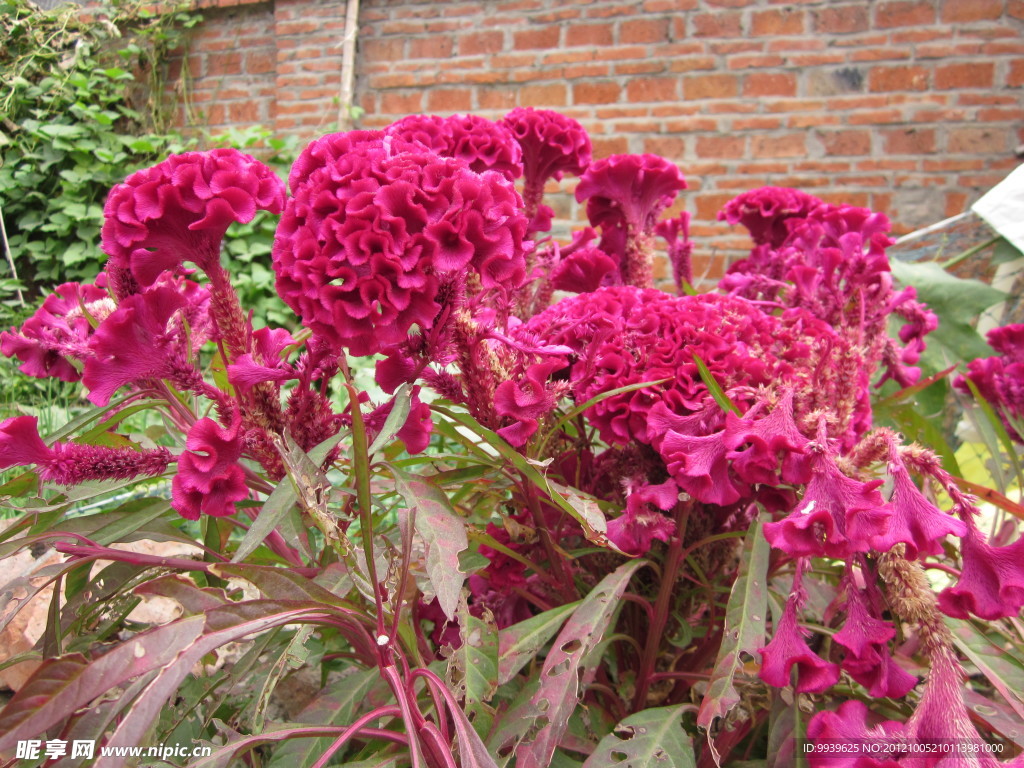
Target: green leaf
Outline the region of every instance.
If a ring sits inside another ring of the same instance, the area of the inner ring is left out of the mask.
[[[486,621],[471,615],[465,601],[460,601],[458,612],[462,645],[452,653],[448,661],[448,677],[451,689],[463,701],[463,709],[478,734],[485,735],[490,731],[494,711],[487,705],[498,688],[498,631],[492,620]]]
[[[258,515],[246,532],[231,560],[234,563],[242,562],[263,543],[266,538],[277,526],[294,506],[297,499],[296,486],[286,477],[277,486],[264,503]]]
[[[762,529],[769,516],[763,511],[749,528],[740,562],[740,569],[732,588],[727,606],[723,638],[717,659],[713,668],[709,684],[698,713],[697,724],[708,730],[716,719],[725,717],[741,698],[734,686],[734,679],[744,666],[743,654],[752,655],[764,645],[767,604],[767,577],[770,549]]]
[[[582,768],[696,768],[691,741],[683,729],[681,721],[682,713],[691,706],[683,703],[682,705],[643,710],[624,719],[616,726],[614,731],[603,738],[584,764]]]
[[[891,265],[893,274],[902,284],[916,287],[918,300],[925,302],[938,316],[940,321],[938,328],[928,336],[929,347],[925,354],[937,361],[935,370],[944,368],[947,363],[942,359],[938,347],[945,351],[950,362],[989,356],[993,352],[974,328],[974,322],[985,309],[1005,299],[1005,294],[977,280],[959,278],[947,272],[935,262],[906,263],[894,260]]]
[[[998,644],[994,643],[971,622],[946,617],[946,622],[953,634],[955,644],[980,673],[984,675],[1024,722],[1024,662],[1017,655]]]
[[[517,750],[517,768],[547,768],[572,714],[578,706],[584,689],[592,681],[599,658],[593,651],[599,646],[621,604],[621,598],[634,574],[647,561],[635,560],[622,565],[602,579],[582,601],[559,634],[545,660],[541,673],[541,685],[530,701],[536,715],[524,741]]]
[[[415,532],[423,539],[426,546],[426,571],[440,607],[449,619],[454,619],[466,574],[460,570],[459,553],[467,549],[469,545],[464,522],[453,509],[446,495],[439,489],[417,476],[405,474],[394,468],[396,489],[408,506],[408,510],[399,510],[399,515],[412,515]]]
[[[371,456],[386,446],[405,424],[411,409],[411,404],[408,384],[402,384],[394,396],[392,402],[392,407],[381,429],[369,447],[368,452]]]
[[[503,685],[511,681],[520,670],[533,659],[562,626],[568,617],[579,605],[578,601],[556,607],[501,630],[499,634],[499,683]]]
[[[697,354],[692,354],[693,359],[697,366],[700,377],[714,400],[724,412],[731,412],[737,416],[742,415],[739,409],[729,398],[712,374],[702,359]]]

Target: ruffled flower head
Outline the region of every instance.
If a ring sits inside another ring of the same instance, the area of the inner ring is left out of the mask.
[[[744,226],[749,232],[755,244],[767,244],[774,248],[779,248],[790,234],[786,222],[793,218],[803,219],[815,208],[823,202],[817,198],[796,189],[769,186],[743,193],[726,204],[718,214],[718,220]]]
[[[214,516],[229,516],[236,511],[235,504],[248,496],[243,469],[239,462],[242,453],[241,420],[237,416],[229,427],[222,427],[210,418],[199,419],[189,430],[186,443],[187,450],[178,458],[178,469],[172,483],[172,507],[184,518],[197,521],[202,513]]]
[[[564,174],[581,175],[590,163],[592,154],[591,142],[586,132],[576,120],[550,110],[536,110],[530,107],[520,107],[509,112],[500,123],[509,130],[521,147],[524,181],[527,187],[542,187],[548,179],[561,180]]]
[[[517,288],[526,274],[522,246],[527,223],[520,211],[522,201],[512,185],[497,173],[474,174],[460,161],[419,151],[392,153],[393,146],[387,141],[357,143],[341,162],[315,170],[290,199],[277,231],[272,255],[278,293],[313,331],[336,348],[346,347],[355,355],[375,354],[405,340],[412,326],[429,329],[441,308],[440,289],[472,269],[484,288]]]
[[[136,172],[111,190],[104,209],[105,220],[102,229],[102,247],[116,268],[128,269],[141,286],[151,285],[164,270],[177,270],[184,261],[192,261],[206,271],[218,263],[221,239],[232,222],[250,222],[260,209],[280,214],[285,200],[284,185],[271,169],[253,158],[234,149],[225,148],[174,155],[153,167]]]
[[[478,116],[466,114],[442,118],[430,115],[412,115],[395,122],[384,130],[385,135],[396,137],[419,144],[438,155],[460,159],[474,172],[496,171],[511,181],[522,175],[522,153],[519,145],[508,129],[503,125]]]
[[[89,342],[89,356],[83,370],[83,383],[89,391],[89,400],[96,405],[107,405],[116,390],[128,384],[137,384],[152,379],[171,378],[185,388],[190,388],[199,378],[194,366],[189,360],[189,341],[194,347],[204,341],[208,323],[209,293],[195,282],[179,279],[161,282],[140,293],[129,296],[98,327]]]
[[[987,336],[990,345],[1000,355],[969,361],[967,376],[958,378],[954,385],[962,392],[971,393],[967,380],[973,383],[979,393],[999,414],[1010,435],[1018,442],[1024,443],[1024,437],[1019,430],[1024,422],[1024,323],[992,329]]]
[[[0,333],[0,352],[8,357],[17,357],[21,362],[20,370],[27,375],[39,378],[55,378],[68,382],[79,381],[82,375],[72,360],[82,363],[88,356],[88,341],[93,331],[92,322],[101,322],[114,310],[115,305],[106,290],[106,276],[102,274],[95,284],[66,283],[59,286],[33,315],[25,321],[20,330]]]

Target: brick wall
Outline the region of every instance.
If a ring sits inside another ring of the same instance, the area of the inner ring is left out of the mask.
[[[786,185],[889,212],[900,232],[958,213],[1017,164],[1013,149],[1024,141],[1024,0],[570,0],[497,0],[412,2],[361,0],[356,97],[366,112],[361,127],[380,126],[408,113],[473,111],[493,119],[520,105],[553,108],[577,118],[591,131],[597,157],[620,152],[653,152],[677,161],[691,185],[680,204],[695,214],[693,231],[704,253],[741,246],[747,242],[713,220],[722,204],[740,191],[765,184]],[[223,7],[210,11],[192,53],[195,101],[214,125],[241,124],[256,119],[281,131],[312,136],[336,119],[345,3],[334,0],[273,0],[272,4],[216,0]],[[551,200],[562,220],[579,220],[581,212],[571,198],[572,179]]]

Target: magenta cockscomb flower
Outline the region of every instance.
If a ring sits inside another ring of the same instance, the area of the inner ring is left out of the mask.
[[[231,425],[223,427],[210,418],[199,419],[189,430],[186,443],[187,450],[179,456],[177,473],[172,481],[172,507],[184,518],[197,521],[202,513],[213,516],[229,516],[236,511],[235,503],[249,496],[243,469],[239,462],[242,452],[241,419],[236,415]]]
[[[674,200],[678,192],[688,187],[682,174],[674,164],[658,156],[646,154],[642,155],[616,155],[591,163],[581,178],[575,193],[578,202],[587,201],[587,215],[592,225],[608,229],[623,229],[627,235],[621,265],[622,283],[645,288],[653,286],[653,236],[658,217]]]
[[[421,401],[419,395],[421,390],[419,386],[413,386],[409,395],[410,408],[405,421],[396,434],[397,438],[402,441],[408,453],[415,454],[423,452],[429,444],[433,423],[429,404]],[[372,436],[380,431],[394,407],[396,401],[392,398],[372,411],[366,418],[366,425]]]
[[[666,241],[669,259],[673,272],[674,281],[678,291],[682,291],[684,285],[692,285],[694,277],[691,257],[693,248],[693,244],[689,237],[689,227],[691,216],[690,212],[683,211],[678,216],[658,222],[655,228],[655,233]]]
[[[48,447],[38,433],[37,419],[33,415],[12,418],[0,423],[0,469],[34,464],[41,479],[61,485],[73,486],[87,481],[125,479],[142,476],[155,476],[163,473],[173,458],[166,449],[140,450],[57,442]]]
[[[834,711],[820,711],[811,718],[807,726],[807,736],[818,748],[809,755],[810,768],[899,768],[897,746],[903,742],[904,724],[894,721],[883,721],[879,718],[869,726],[870,714],[866,705],[858,700],[845,701]],[[861,744],[864,749],[857,749]]]
[[[229,382],[241,392],[247,392],[258,384],[266,382],[280,383],[296,378],[298,375],[293,366],[289,365],[283,354],[287,348],[297,343],[286,329],[261,328],[253,332],[252,352],[241,355],[227,367]]]
[[[369,131],[357,130],[327,134],[312,141],[305,147],[291,167],[288,178],[288,186],[292,196],[296,195],[299,189],[315,171],[331,165],[336,178],[340,180],[347,176],[358,177],[364,163],[353,148],[365,144],[381,146],[384,136],[383,131]]]
[[[115,267],[128,270],[141,286],[151,285],[164,270],[176,270],[184,261],[191,261],[207,272],[218,264],[221,240],[232,222],[250,222],[260,209],[280,214],[285,200],[284,185],[271,169],[253,158],[234,149],[225,148],[174,155],[150,168],[136,172],[111,190],[104,209],[105,220],[102,230],[102,247]]]
[[[190,357],[189,343],[194,347],[204,339],[203,328],[207,326],[208,292],[191,281],[179,279],[160,283],[140,293],[129,296],[98,327],[89,342],[90,357],[86,360],[82,380],[89,392],[89,399],[96,405],[107,405],[116,390],[123,386],[140,383],[154,379],[172,379],[180,388],[191,389],[202,381]]]
[[[46,298],[41,306],[20,328],[0,333],[0,352],[7,357],[15,357],[22,362],[20,370],[27,375],[39,378],[55,378],[68,382],[78,381],[81,377],[80,369],[71,361],[77,361],[79,367],[89,355],[88,342],[93,332],[93,322],[100,323],[114,310],[115,304],[107,292],[105,275],[101,274],[95,284],[66,283],[59,286],[54,293]]]
[[[550,279],[553,289],[576,293],[589,293],[597,290],[604,282],[607,276],[617,273],[618,269],[616,261],[597,247],[586,246],[574,251],[561,259],[551,272]]]
[[[462,160],[474,172],[496,171],[511,181],[521,176],[523,171],[521,149],[515,138],[505,125],[474,115],[465,114],[443,118],[432,115],[412,115],[399,120],[384,129],[384,134],[420,144],[438,155]]]
[[[357,143],[345,158],[342,175],[333,164],[314,171],[288,203],[274,242],[273,259],[279,294],[317,334],[337,348],[345,347],[357,355],[373,354],[405,340],[413,326],[428,330],[441,308],[441,288],[463,279],[467,270],[476,274],[483,288],[512,289],[522,282],[525,272],[522,244],[526,229],[520,199],[513,186],[497,173],[474,174],[460,161],[420,151],[392,154],[386,141]]]
[[[983,619],[990,620],[1018,615],[1024,604],[1024,536],[1007,546],[992,546],[971,520],[961,542],[962,572],[959,580],[955,585],[944,590],[939,596],[939,606],[947,615],[967,619],[971,614]]]
[[[520,380],[507,380],[499,383],[494,392],[494,410],[498,416],[513,423],[497,430],[512,446],[521,447],[537,431],[540,419],[549,414],[555,409],[558,399],[547,382],[548,378],[553,371],[564,367],[563,360],[546,360],[528,366]]]
[[[626,500],[626,508],[620,516],[607,522],[607,534],[609,541],[621,551],[634,556],[644,556],[651,548],[654,541],[668,542],[677,529],[674,520],[664,514],[674,508],[679,498],[679,488],[671,481],[655,485],[642,485],[629,491]]]
[[[978,392],[999,414],[1010,435],[1018,442],[1024,443],[1024,435],[1020,429],[1024,424],[1024,324],[1015,324],[994,329],[988,333],[988,343],[999,355],[970,361],[966,375],[958,378],[954,384],[961,392],[970,393],[969,381],[975,386]]]
[[[718,214],[718,220],[744,226],[749,232],[755,244],[766,244],[773,248],[781,247],[789,235],[788,221],[792,219],[802,219],[823,202],[817,198],[796,189],[767,186],[743,193],[726,204]]]
[[[800,692],[821,693],[839,680],[839,667],[821,658],[807,645],[805,631],[798,625],[797,612],[799,599],[791,597],[788,601],[770,642],[759,651],[762,657],[762,665],[758,676],[767,683],[778,688],[788,687],[791,683],[791,671],[796,666],[798,674],[796,690]]]
[[[917,678],[903,670],[892,657],[888,644],[897,635],[893,624],[878,617],[869,602],[868,597],[847,578],[846,583],[846,617],[843,627],[833,636],[833,640],[846,649],[847,653],[841,664],[842,669],[849,673],[853,679],[866,687],[873,697],[901,698],[917,684]]]

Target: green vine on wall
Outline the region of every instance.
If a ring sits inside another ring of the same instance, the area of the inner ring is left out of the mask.
[[[97,247],[103,204],[108,190],[132,171],[183,148],[181,137],[172,131],[175,110],[165,78],[169,55],[185,46],[187,31],[201,20],[199,14],[180,8],[156,13],[135,1],[95,5],[87,11],[70,5],[47,11],[25,0],[0,0],[0,86],[0,204],[12,253],[19,276],[30,295],[40,295],[59,282],[94,277],[105,258]]]

